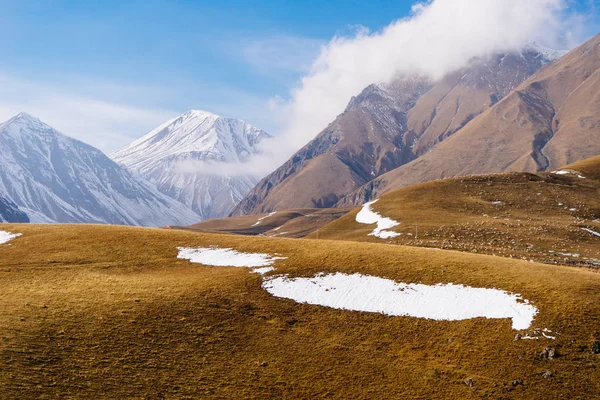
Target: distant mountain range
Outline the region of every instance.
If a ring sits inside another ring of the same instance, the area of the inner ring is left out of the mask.
[[[389,84],[368,86],[362,93],[351,100],[346,110],[313,140],[300,150],[283,165],[260,182],[235,208],[231,215],[258,214],[295,208],[344,206],[361,204],[390,190],[416,183],[452,176],[511,171],[542,171],[600,154],[600,110],[598,103],[599,36],[567,54],[529,43],[522,51],[472,59],[468,66],[434,82],[420,76],[401,76]]]
[[[114,162],[97,149],[62,134],[29,114],[22,113],[0,125],[0,196],[19,207],[32,222],[99,223],[156,226],[197,222],[199,216],[182,204],[161,193],[151,184],[132,175],[128,170]]]
[[[62,134],[33,116],[22,113],[0,125],[0,221],[21,222],[105,223],[152,226],[189,225],[200,221],[229,215],[262,214],[280,210],[323,208],[359,205],[399,187],[446,177],[512,171],[547,171],[600,153],[600,40],[599,36],[566,54],[530,44],[521,51],[474,59],[464,68],[435,81],[419,75],[404,75],[387,84],[372,84],[352,99],[343,113],[277,170],[261,180],[240,168],[270,142],[267,133],[240,120],[224,118],[206,111],[189,111],[167,122],[108,157],[99,150]]]
[[[209,112],[193,110],[169,121],[122,149],[110,154],[111,158],[155,184],[161,192],[179,201],[189,207],[203,219],[217,218],[228,215],[235,206],[258,182],[259,178],[249,175],[229,175],[222,169],[229,164],[238,164],[247,161],[250,156],[258,152],[258,145],[271,137],[267,133],[241,120],[224,118]]]

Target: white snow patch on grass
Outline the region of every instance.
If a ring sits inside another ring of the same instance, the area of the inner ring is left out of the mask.
[[[258,219],[256,223],[252,225],[252,227],[260,225],[263,220],[276,214],[276,212],[272,212],[267,215]]]
[[[600,237],[600,233],[599,233],[588,228],[581,228],[582,230],[587,232],[595,236]]]
[[[177,258],[182,259],[186,259],[194,263],[212,266],[235,267],[243,267],[254,268],[271,266],[277,260],[284,259],[287,257],[274,257],[269,254],[259,253],[249,253],[239,252],[229,248],[220,248],[216,247],[204,248],[188,248],[178,247],[179,253]]]
[[[0,231],[0,244],[4,244],[8,242],[13,239],[22,235],[21,233],[13,233],[5,231]]]
[[[409,316],[437,320],[463,320],[481,317],[490,318],[511,318],[513,329],[521,330],[529,328],[537,312],[536,308],[518,295],[495,289],[475,288],[461,285],[447,284],[431,285],[398,283],[392,280],[358,274],[335,273],[326,275],[321,274],[311,278],[290,278],[286,276],[278,276],[264,281],[263,288],[276,297],[291,299],[298,302],[324,306],[339,309],[379,313],[391,316]]]
[[[572,257],[576,258],[580,257],[580,254],[576,253],[569,253],[559,252],[555,254],[561,255],[567,257]]]
[[[356,222],[363,224],[377,224],[377,226],[369,236],[375,236],[384,239],[395,238],[401,234],[387,230],[399,225],[400,223],[389,218],[383,217],[371,209],[371,205],[378,201],[378,199],[364,204],[360,212],[356,216]]]
[[[558,175],[574,175],[581,179],[586,179],[585,177],[578,172],[577,171],[569,170],[557,170],[559,171],[554,171],[551,173]]]
[[[256,268],[251,271],[252,273],[256,273],[261,275],[265,275],[267,273],[275,270],[275,268],[273,267],[262,267],[260,268]]]

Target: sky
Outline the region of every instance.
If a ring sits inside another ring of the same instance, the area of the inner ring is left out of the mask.
[[[597,0],[527,0],[518,2],[536,4],[529,10],[513,0],[437,0],[419,5],[414,1],[394,0],[270,0],[229,0],[213,1],[191,0],[0,0],[0,120],[5,120],[22,111],[35,115],[64,133],[93,145],[108,153],[141,136],[165,121],[191,109],[202,109],[228,117],[240,118],[283,139],[291,151],[315,136],[325,123],[341,112],[350,95],[370,81],[385,80],[399,68],[381,68],[387,64],[403,64],[402,53],[421,59],[416,49],[404,49],[410,37],[412,42],[438,43],[443,50],[449,46],[438,39],[443,31],[434,29],[452,23],[457,4],[464,3],[460,13],[467,22],[488,14],[492,21],[473,25],[470,36],[481,36],[479,30],[509,18],[496,27],[519,30],[518,36],[487,30],[494,48],[508,48],[540,31],[542,39],[561,32],[569,47],[598,32]],[[489,49],[470,42],[473,52],[450,53],[450,58],[476,55]],[[509,13],[506,3],[522,8],[527,21]],[[356,57],[366,52],[380,64],[373,66]],[[457,43],[464,47],[464,36],[457,34]],[[337,85],[331,84],[332,78],[343,77]],[[327,103],[321,102],[324,90],[328,93]],[[544,15],[546,9],[552,9],[552,15]],[[426,62],[440,64],[434,58]]]

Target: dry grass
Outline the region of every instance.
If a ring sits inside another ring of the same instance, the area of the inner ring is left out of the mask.
[[[568,175],[514,173],[449,179],[408,187],[383,196],[372,208],[378,212],[401,223],[394,231],[402,233],[400,237],[385,241],[368,235],[374,226],[358,224],[355,219],[360,207],[320,230],[320,238],[377,242],[449,249],[537,261],[547,263],[600,267],[600,239],[580,229],[585,226],[600,233],[600,182],[591,178],[593,170],[588,168],[584,173],[590,173],[587,180]],[[578,254],[578,257],[559,254]]]
[[[6,246],[0,246],[0,383],[3,398],[461,398],[514,398],[525,399],[560,398],[597,398],[600,391],[600,356],[590,353],[591,342],[600,339],[600,274],[586,270],[448,251],[339,241],[275,239],[203,234],[182,231],[100,226],[67,226],[3,225],[3,229],[24,234]],[[510,320],[475,319],[461,322],[445,322],[336,310],[274,298],[262,290],[260,277],[241,268],[207,267],[176,259],[176,246],[201,246],[218,245],[244,251],[277,252],[289,257],[276,265],[279,271],[295,276],[310,276],[318,272],[360,272],[408,282],[455,282],[481,287],[494,287],[523,294],[541,310],[533,325],[559,331],[557,341],[514,341]],[[562,355],[554,360],[539,360],[535,354],[550,344]],[[469,376],[475,383],[472,389],[463,382]],[[553,376],[545,380],[541,374],[549,370]]]
[[[250,215],[208,220],[186,227],[174,227],[177,229],[181,229],[207,233],[217,233],[236,234],[253,236],[260,235],[283,238],[299,238],[304,237],[333,221],[341,217],[353,209],[353,207],[348,207],[344,208],[320,209],[313,208],[277,211],[275,214],[270,214]],[[260,223],[256,224],[260,218]]]

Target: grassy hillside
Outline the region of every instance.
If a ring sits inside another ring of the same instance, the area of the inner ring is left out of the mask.
[[[600,266],[600,238],[582,229],[583,227],[600,233],[600,181],[593,179],[600,176],[600,157],[569,166],[564,169],[585,175],[585,180],[572,173],[562,175],[549,173],[532,174],[528,173],[514,173],[456,178],[416,185],[395,191],[384,196],[372,206],[375,211],[401,224],[391,230],[403,234],[393,239],[383,240],[369,235],[375,225],[358,224],[355,219],[360,207],[318,231],[320,238],[364,241],[440,248],[483,253],[543,262],[589,266]]]
[[[276,213],[240,216],[225,218],[208,220],[186,227],[175,227],[178,229],[184,229],[198,232],[213,233],[224,233],[246,235],[263,235],[271,237],[278,237],[297,238],[304,237],[318,229],[339,218],[354,208],[352,207],[344,208],[320,209],[313,208],[277,211]]]
[[[3,225],[1,229],[24,234],[0,248],[0,383],[3,398],[457,398],[596,398],[600,392],[600,356],[591,353],[591,344],[600,338],[600,274],[589,270],[541,264],[473,254],[377,244],[214,235],[181,231],[102,226],[71,226]],[[520,293],[540,310],[531,328],[547,328],[557,333],[557,340],[514,340],[510,319],[473,319],[459,322],[439,321],[337,310],[275,298],[261,288],[261,277],[243,268],[208,267],[177,259],[177,246],[230,246],[237,250],[277,253],[289,258],[276,262],[277,273],[308,277],[320,272],[357,272],[408,282],[429,284],[453,282]],[[537,358],[537,354],[549,345],[557,349],[559,356],[551,360]]]

